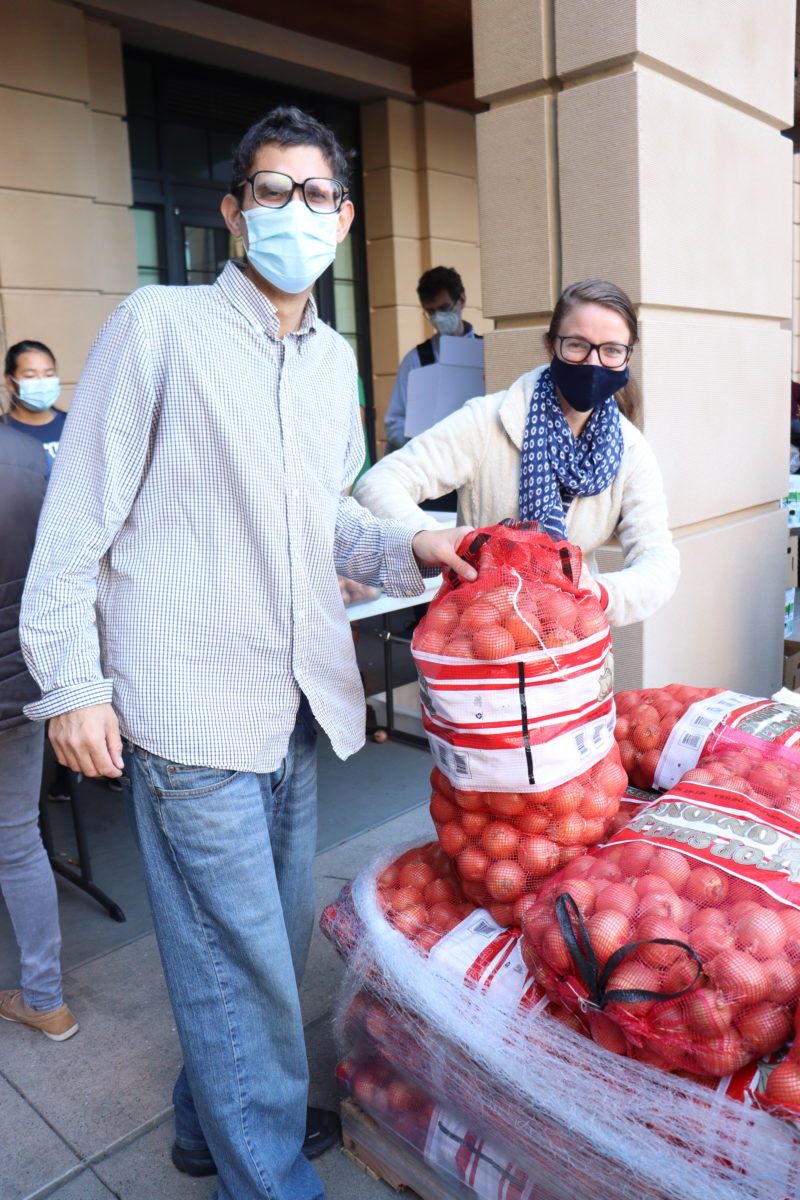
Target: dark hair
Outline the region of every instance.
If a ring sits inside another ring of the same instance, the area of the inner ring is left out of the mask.
[[[444,290],[447,291],[454,303],[459,300],[465,289],[460,275],[452,268],[438,266],[428,270],[420,277],[417,287],[417,293],[421,303],[432,300]]]
[[[55,356],[48,346],[38,341],[32,340],[25,340],[12,345],[8,350],[5,357],[5,374],[14,377],[17,367],[19,358],[22,354],[33,351],[43,353],[50,357],[55,366],[56,360]]]
[[[544,337],[545,346],[551,351],[555,350],[554,340],[562,323],[573,309],[581,305],[591,303],[607,308],[619,314],[625,321],[629,330],[630,344],[635,345],[638,341],[638,318],[631,300],[623,290],[610,282],[601,280],[586,280],[571,284],[564,289],[554,308],[549,327]],[[616,396],[618,406],[625,417],[637,425],[641,423],[641,394],[636,380],[630,379],[628,383]]]
[[[256,155],[263,146],[271,144],[283,147],[304,145],[318,147],[328,162],[333,176],[347,186],[349,181],[349,163],[352,153],[344,150],[332,130],[304,111],[294,106],[279,106],[271,110],[260,120],[248,129],[233,151],[230,192],[240,198],[242,183],[252,171],[252,166]]]

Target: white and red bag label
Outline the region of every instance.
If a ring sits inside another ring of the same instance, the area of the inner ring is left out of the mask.
[[[521,956],[521,930],[501,927],[485,909],[476,909],[435,944],[429,952],[428,965],[438,974],[462,980],[467,992],[491,993],[492,1010],[518,1011],[531,1009],[542,995]]]
[[[459,789],[482,791],[537,791],[558,786],[601,761],[612,749],[615,714],[612,692],[613,676],[610,634],[605,631],[558,650],[536,651],[513,659],[481,662],[414,651],[420,680],[423,721],[435,760],[452,784]]]
[[[482,1200],[535,1200],[536,1194],[533,1183],[527,1174],[510,1160],[506,1152],[472,1131],[467,1123],[455,1114],[437,1106],[434,1110],[430,1120],[424,1154],[425,1161],[438,1171],[461,1180]]]
[[[724,691],[690,705],[673,727],[662,751],[654,777],[654,786],[661,791],[671,789],[685,773],[695,767],[703,754],[712,750],[717,739],[728,732],[736,731],[736,741],[758,747],[766,742],[790,748],[800,745],[800,709],[783,703],[729,691]]]
[[[800,820],[782,811],[765,807],[735,791],[700,783],[683,782],[633,819],[606,844],[611,845],[641,839],[650,843],[680,850],[691,857],[755,885],[781,903],[800,909]]]

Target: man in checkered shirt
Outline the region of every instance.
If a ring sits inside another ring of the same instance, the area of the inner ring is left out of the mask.
[[[126,798],[143,859],[154,922],[185,1061],[175,1089],[175,1166],[194,1175],[218,1172],[217,1200],[319,1200],[321,1181],[307,1159],[336,1140],[336,1116],[306,1107],[308,1078],[298,991],[313,921],[316,778],[313,714],[343,758],[364,744],[364,699],[336,572],[403,596],[423,590],[420,565],[446,564],[474,578],[454,550],[466,530],[416,531],[375,518],[344,495],[364,456],[354,357],[344,340],[318,319],[311,289],[349,230],[354,211],[346,190],[347,161],[332,132],[296,108],[275,109],[245,135],[234,156],[232,184],[220,207],[228,228],[246,246],[246,264],[229,262],[213,286],[140,288],[116,309],[97,338],[76,391],[46,502],[23,604],[22,634],[27,660],[43,694],[26,712],[49,723],[58,761],[89,776],[126,777]]]

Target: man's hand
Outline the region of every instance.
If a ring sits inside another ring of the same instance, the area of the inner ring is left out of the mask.
[[[471,581],[477,579],[477,571],[456,554],[457,549],[464,537],[474,531],[472,526],[461,526],[454,528],[447,528],[440,530],[421,530],[412,538],[412,551],[419,562],[428,565],[440,565],[453,568],[464,580]]]
[[[61,714],[51,719],[49,725],[49,737],[59,763],[88,777],[119,777],[123,771],[122,745],[117,717],[110,704],[97,704]]]

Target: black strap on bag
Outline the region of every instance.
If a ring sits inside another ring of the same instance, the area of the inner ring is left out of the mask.
[[[610,1002],[631,1003],[677,999],[691,991],[697,983],[703,970],[703,964],[696,952],[686,943],[677,939],[661,938],[646,939],[625,944],[612,954],[602,970],[576,902],[566,891],[555,899],[555,913],[562,935],[578,972],[588,990],[591,1004],[601,1010]],[[694,979],[686,986],[673,992],[658,992],[645,989],[608,989],[607,985],[614,970],[627,956],[643,945],[656,945],[675,946],[681,949],[693,960],[697,969]]]
[[[416,349],[420,360],[420,366],[424,367],[432,365],[436,362],[433,347],[433,339],[431,338],[417,345]]]

